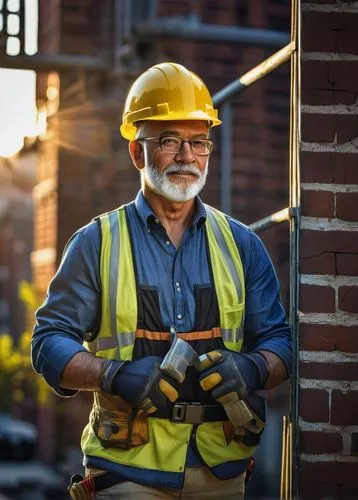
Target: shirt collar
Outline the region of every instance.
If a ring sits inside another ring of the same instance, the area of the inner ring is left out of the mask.
[[[156,219],[156,216],[149,205],[144,196],[142,191],[140,190],[137,195],[135,201],[135,205],[138,213],[145,225],[149,228],[149,223]],[[193,218],[192,225],[193,228],[199,228],[205,223],[207,216],[205,206],[198,195],[195,200],[196,200],[196,210]]]

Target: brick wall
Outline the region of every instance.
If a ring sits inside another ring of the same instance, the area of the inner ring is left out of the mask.
[[[300,422],[301,494],[304,499],[343,498],[352,499],[358,497],[358,285],[358,167],[357,142],[358,108],[356,104],[358,84],[358,40],[356,32],[358,21],[358,11],[354,2],[336,2],[332,0],[313,3],[302,2],[302,103],[301,110],[302,124],[301,169],[302,210],[300,261],[301,284],[300,291]]]
[[[39,154],[36,177],[36,184],[33,191],[33,197],[35,205],[34,218],[34,249],[31,257],[33,274],[33,282],[40,296],[44,296],[49,282],[56,270],[57,229],[58,225],[57,219],[58,203],[57,189],[58,183],[57,175],[58,171],[58,145],[56,139],[57,123],[56,119],[49,119],[46,140],[40,141],[38,146]],[[60,0],[52,0],[51,6],[49,2],[40,2],[39,21],[39,52],[44,53],[58,53],[60,46]],[[37,73],[37,95],[38,105],[47,106],[47,90],[49,77],[49,73]]]

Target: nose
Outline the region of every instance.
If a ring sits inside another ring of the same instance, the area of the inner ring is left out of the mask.
[[[190,164],[195,162],[195,158],[192,152],[191,146],[189,142],[184,142],[180,152],[179,152],[175,155],[175,159],[179,161],[181,161],[186,164]]]

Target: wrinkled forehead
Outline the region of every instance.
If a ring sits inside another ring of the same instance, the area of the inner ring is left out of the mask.
[[[163,133],[177,135],[183,137],[188,137],[196,135],[208,136],[209,127],[206,121],[194,120],[159,121],[148,121],[138,122],[138,138],[143,137],[151,137],[158,136]]]

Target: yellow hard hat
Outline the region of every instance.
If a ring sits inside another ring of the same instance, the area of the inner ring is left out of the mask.
[[[213,106],[212,98],[205,84],[198,76],[181,65],[176,63],[164,62],[150,68],[140,75],[130,88],[125,105],[120,130],[123,137],[129,140],[135,139],[137,127],[136,122],[147,120],[157,121],[190,120],[201,120],[209,122],[210,128],[221,124],[217,111]]]

